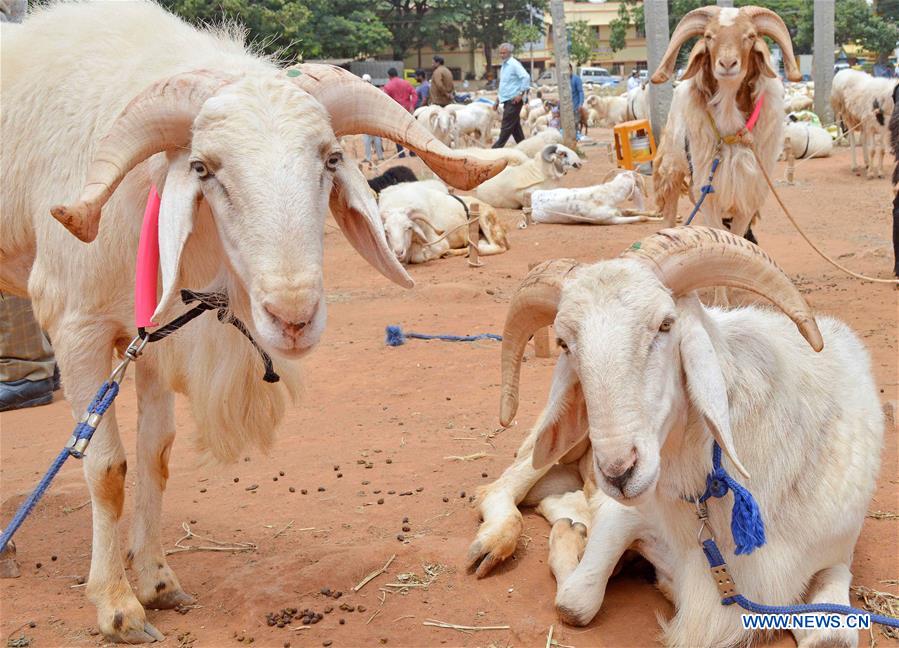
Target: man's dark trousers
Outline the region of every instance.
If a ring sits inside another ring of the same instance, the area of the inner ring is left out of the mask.
[[[511,135],[514,138],[516,143],[522,141],[525,137],[520,121],[520,113],[522,109],[524,101],[522,100],[516,102],[510,100],[503,103],[503,114],[500,133],[498,139],[494,144],[492,148],[503,148]]]

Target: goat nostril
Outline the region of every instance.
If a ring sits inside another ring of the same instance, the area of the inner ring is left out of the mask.
[[[603,472],[605,478],[610,484],[614,486],[623,493],[625,487],[632,475],[636,464],[633,464],[621,474],[615,477],[610,477]]]
[[[637,462],[637,456],[636,449],[632,449],[629,458],[617,461],[604,469],[601,468],[600,471],[607,482],[614,486],[623,493],[625,486],[632,476],[634,472]]]

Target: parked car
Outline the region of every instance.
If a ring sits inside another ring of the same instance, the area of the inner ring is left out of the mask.
[[[616,85],[621,82],[621,77],[616,75],[611,75],[607,69],[600,67],[581,67],[579,73],[583,82],[597,84],[602,86],[611,85]]]

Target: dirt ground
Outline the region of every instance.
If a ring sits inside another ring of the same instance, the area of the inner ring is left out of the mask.
[[[319,348],[304,364],[305,394],[288,413],[271,457],[250,453],[234,466],[198,468],[187,403],[177,401],[178,429],[162,523],[167,547],[174,547],[187,523],[196,534],[221,541],[255,543],[256,551],[179,553],[169,558],[185,589],[197,597],[199,606],[186,612],[148,611],[150,621],[167,636],[165,646],[543,646],[552,624],[556,641],[565,646],[648,646],[657,642],[657,616],[669,617],[674,611],[644,573],[626,573],[612,580],[601,612],[587,628],[561,626],[552,609],[555,585],[547,565],[548,524],[532,511],[525,514],[524,535],[514,558],[481,582],[465,572],[464,556],[479,523],[471,494],[500,475],[544,403],[554,360],[536,359],[528,348],[517,426],[498,430],[499,344],[494,342],[458,343],[413,340],[398,348],[384,346],[384,327],[392,323],[420,333],[500,333],[509,299],[531,262],[567,255],[586,262],[614,255],[655,229],[654,223],[609,227],[541,225],[519,231],[520,212],[504,210],[501,216],[510,227],[512,250],[473,270],[459,257],[410,268],[417,287],[407,292],[391,284],[364,263],[334,228],[326,230],[326,271],[329,323]],[[33,647],[102,645],[93,610],[77,582],[89,572],[90,508],[80,465],[68,461],[48,494],[17,536],[22,577],[2,582],[2,635],[12,641],[24,635]],[[839,148],[833,158],[799,164],[795,186],[781,186],[783,198],[816,241],[854,270],[886,278],[892,266],[889,180],[867,181],[850,173],[848,149]],[[891,286],[856,281],[831,268],[804,243],[769,198],[756,233],[762,245],[800,285],[814,309],[846,319],[868,344],[883,403],[897,403],[897,291]],[[9,518],[69,436],[73,419],[59,394],[51,406],[2,414],[2,521]],[[854,583],[897,594],[899,571],[899,520],[867,518],[853,564]],[[870,511],[899,511],[896,427],[889,425],[878,489]],[[333,607],[320,623],[303,629],[267,627],[265,614],[290,607],[321,611]],[[597,183],[611,167],[603,147],[585,148],[587,164],[564,180],[567,187]],[[117,404],[129,461],[133,462],[136,408],[131,376]],[[422,625],[428,619],[473,626],[510,626],[505,629],[466,633]],[[396,554],[387,572],[353,594],[352,587]],[[480,460],[455,461],[447,457],[487,452]],[[132,499],[129,492],[122,529],[126,538]],[[322,587],[344,592],[339,601],[322,595]],[[878,646],[899,645],[874,631]],[[596,129],[595,138],[607,141],[610,133]],[[775,645],[795,645],[788,634]],[[420,160],[405,160],[419,171]]]

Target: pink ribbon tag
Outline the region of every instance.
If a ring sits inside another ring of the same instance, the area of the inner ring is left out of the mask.
[[[158,223],[160,207],[160,197],[154,184],[150,190],[143,219],[137,257],[135,281],[135,323],[138,328],[159,326],[151,320],[157,306],[157,287],[159,264],[159,252]]]
[[[746,130],[750,132],[752,131],[756,123],[759,118],[761,110],[763,105],[764,93],[761,93],[756,103],[753,111],[749,119],[746,124]]]

